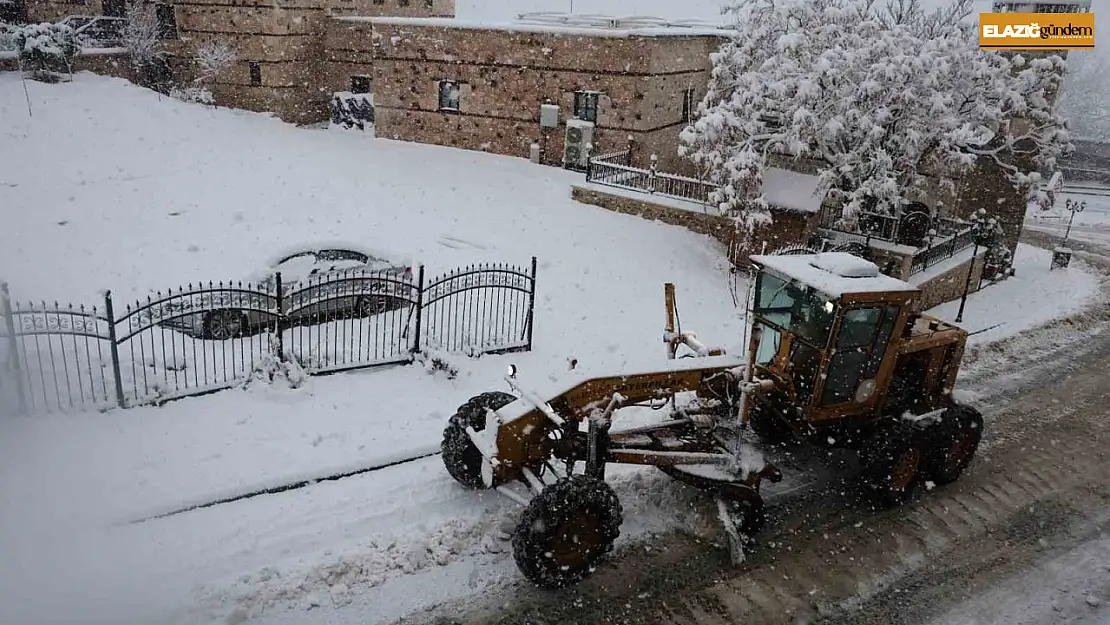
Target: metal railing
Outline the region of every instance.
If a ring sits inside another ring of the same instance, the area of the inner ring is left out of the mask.
[[[910,274],[914,275],[953,257],[958,253],[974,245],[976,232],[973,226],[964,223],[964,229],[948,236],[938,241],[930,242],[927,247],[921,250],[914,255],[911,263]]]
[[[627,149],[590,158],[587,167],[587,182],[704,204],[711,203],[711,194],[719,189],[718,185],[707,181],[659,171],[654,165],[649,169],[631,167],[631,150]]]

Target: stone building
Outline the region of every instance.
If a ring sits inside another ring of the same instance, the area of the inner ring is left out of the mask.
[[[667,25],[645,20],[566,18],[551,24],[538,17],[500,26],[486,26],[451,20],[358,17],[341,17],[330,21],[325,43],[331,91],[370,89],[376,110],[375,131],[378,136],[528,157],[533,142],[539,146],[543,163],[584,167],[588,144],[595,154],[622,148],[632,141],[640,155],[659,154],[661,168],[681,168],[677,155],[678,135],[706,91],[710,56],[723,32],[714,29]]]

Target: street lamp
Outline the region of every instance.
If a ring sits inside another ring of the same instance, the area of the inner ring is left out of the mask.
[[[955,320],[956,324],[962,322],[966,302],[969,292],[972,274],[980,245],[989,246],[992,241],[997,222],[995,218],[987,218],[985,209],[980,208],[971,215],[974,245],[973,252],[969,266],[959,309]]]
[[[1074,218],[1075,214],[1083,211],[1086,206],[1086,201],[1080,202],[1074,200],[1069,197],[1066,201],[1066,207],[1071,213],[1063,241],[1066,244]]]

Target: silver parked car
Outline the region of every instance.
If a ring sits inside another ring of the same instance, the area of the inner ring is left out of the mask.
[[[224,340],[273,326],[276,319],[281,318],[285,325],[326,322],[348,317],[368,317],[409,305],[416,297],[411,265],[393,263],[380,258],[369,251],[345,245],[341,247],[307,247],[284,254],[262,271],[256,273],[239,284],[205,285],[177,294],[161,295],[149,305],[137,310],[141,326],[157,325],[183,331],[199,338]],[[281,311],[278,310],[278,273],[281,277]]]

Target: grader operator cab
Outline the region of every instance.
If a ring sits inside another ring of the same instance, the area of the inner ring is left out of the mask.
[[[750,338],[744,358],[729,355],[676,328],[674,285],[665,285],[667,361],[649,370],[593,376],[576,370],[574,379],[543,389],[528,388],[517,380],[514,367],[506,380],[515,393],[491,392],[475,396],[457,410],[444,432],[442,458],[449,474],[469,488],[493,488],[525,508],[512,540],[515,562],[526,577],[541,587],[555,588],[579,582],[612,547],[624,517],[622,507],[604,477],[608,463],[655,465],[669,475],[715,494],[734,561],[744,558],[742,547],[764,524],[761,482],[782,480],[780,469],[765,460],[758,447],[796,441],[858,450],[866,483],[886,505],[901,503],[922,480],[944,485],[958,478],[977,449],[984,421],[975,409],[955,403],[951,394],[967,336],[966,331],[915,311],[921,292],[907,283],[880,274],[875,264],[845,253],[754,256],[754,296],[749,299]],[[615,413],[637,407],[670,408],[669,417],[656,425],[612,431]]]

